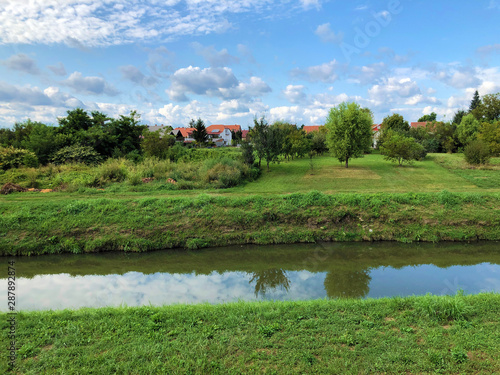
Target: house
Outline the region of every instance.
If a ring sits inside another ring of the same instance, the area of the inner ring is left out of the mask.
[[[149,126],[147,127],[150,132],[160,131],[160,135],[163,136],[166,129],[170,131],[171,127],[169,126],[165,126],[162,124],[163,125],[159,125]]]
[[[172,130],[170,134],[174,135],[176,138],[176,142],[181,142],[185,144],[193,143],[195,141],[192,135],[192,134],[195,129],[196,128],[184,128],[180,127]]]
[[[217,144],[216,139],[223,139],[225,146],[230,146],[232,139],[232,135],[231,131],[236,132],[241,130],[241,125],[211,125],[206,128],[209,138]]]
[[[410,127],[413,128],[425,127],[429,122],[411,122]]]
[[[321,125],[313,125],[311,126],[303,126],[303,130],[308,134],[312,132],[319,131],[325,127]]]
[[[246,141],[248,136],[249,130],[242,130],[242,140],[245,140]]]
[[[373,148],[375,148],[377,147],[377,143],[380,136],[381,124],[374,124],[372,125],[373,139]]]

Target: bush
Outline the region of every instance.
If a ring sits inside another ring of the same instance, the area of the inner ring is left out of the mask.
[[[52,159],[53,163],[57,165],[71,163],[84,163],[88,165],[97,165],[103,160],[102,156],[97,153],[92,147],[75,144],[75,145],[65,147],[61,149],[55,153]]]
[[[22,165],[29,167],[38,167],[38,159],[34,153],[24,149],[17,149],[13,147],[0,147],[0,167],[5,170],[12,168],[17,168]]]
[[[127,178],[128,172],[132,165],[131,162],[124,159],[110,159],[98,168],[96,177],[98,178],[100,183],[103,184],[110,182],[119,182],[123,181]]]
[[[490,151],[488,146],[483,140],[477,139],[472,141],[465,147],[464,152],[465,160],[470,164],[474,165],[485,164],[489,162],[490,156]]]

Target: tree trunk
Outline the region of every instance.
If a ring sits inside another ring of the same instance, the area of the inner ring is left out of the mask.
[[[269,164],[269,159],[267,162],[267,171],[269,172],[270,171]]]
[[[345,167],[346,168],[348,168],[348,158],[346,158]]]

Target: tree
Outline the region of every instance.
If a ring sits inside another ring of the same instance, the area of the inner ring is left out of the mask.
[[[156,157],[160,159],[167,159],[169,156],[169,150],[175,143],[175,136],[169,134],[172,129],[171,127],[167,127],[164,129],[160,129],[156,131],[152,132],[147,129],[143,131],[143,138],[141,144],[143,150],[145,155],[149,157]]]
[[[404,163],[410,163],[415,160],[419,160],[425,155],[423,146],[416,142],[414,138],[409,137],[393,132],[389,132],[391,133],[384,143],[384,145],[380,147],[381,153],[384,157],[385,160],[397,161],[400,166]]]
[[[477,107],[481,105],[481,100],[478,91],[476,90],[470,104],[469,109],[469,113],[473,112]]]
[[[345,162],[345,167],[348,168],[349,159],[354,158],[361,157],[365,151],[368,151],[372,143],[372,126],[373,120],[369,113],[363,110],[357,103],[352,102],[348,103],[344,102],[339,105],[331,109],[327,118],[325,125],[327,129],[327,144],[332,154],[341,162]]]
[[[404,133],[408,131],[409,131],[410,127],[408,121],[405,121],[402,115],[395,113],[393,114],[385,117],[382,122],[381,127],[382,131],[386,131],[390,130]]]
[[[54,127],[48,126],[42,123],[34,123],[31,131],[28,137],[22,141],[23,148],[24,148],[35,153],[40,163],[44,165],[48,163],[53,153],[58,150],[55,140],[56,130]]]
[[[58,119],[59,124],[63,130],[64,133],[75,133],[81,130],[87,131],[93,124],[92,118],[88,114],[86,111],[81,108],[75,108],[75,109],[67,111],[67,117],[61,118]]]
[[[490,158],[490,154],[488,146],[485,142],[479,139],[475,139],[470,142],[464,149],[464,156],[466,161],[470,164],[475,165],[484,164],[488,163]]]
[[[457,125],[461,123],[462,118],[467,115],[467,112],[463,110],[458,110],[454,115],[452,122],[453,124],[457,124]]]
[[[205,125],[203,121],[200,117],[196,122],[193,118],[189,123],[190,127],[195,129],[193,132],[193,137],[195,140],[196,144],[200,147],[208,142],[208,136]]]
[[[252,166],[255,160],[254,153],[254,149],[251,143],[245,140],[244,139],[241,143],[242,156],[243,160],[244,163],[250,166]]]
[[[328,149],[326,145],[326,133],[324,132],[318,131],[314,131],[313,133],[312,131],[311,144],[311,150],[316,153],[316,154],[321,155],[328,150]]]
[[[436,121],[437,115],[435,112],[430,113],[432,114],[428,114],[423,116],[419,118],[418,122],[431,122]]]
[[[500,120],[500,93],[495,93],[497,94],[492,94],[484,95],[481,102],[472,112],[476,118],[480,121],[486,121],[490,122]]]
[[[476,139],[480,124],[478,120],[474,116],[473,114],[468,114],[467,116],[463,117],[462,121],[457,127],[457,135],[459,140],[463,145],[467,145],[471,141]]]
[[[282,152],[283,135],[278,126],[269,126],[269,125],[263,116],[260,120],[254,119],[254,127],[249,130],[249,134],[250,140],[257,154],[259,161],[259,168],[261,165],[261,160],[262,158],[266,159],[268,172],[270,169],[269,165],[271,161],[276,161]]]
[[[489,148],[491,155],[498,156],[500,155],[500,121],[490,122],[492,123],[484,122],[482,123],[479,130],[478,139],[482,140]]]

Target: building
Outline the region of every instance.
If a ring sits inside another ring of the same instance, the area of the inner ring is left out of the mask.
[[[322,125],[313,125],[311,126],[303,126],[303,130],[308,134],[312,132],[319,131],[325,127]]]
[[[220,142],[215,142],[216,139],[220,138],[224,140],[223,146],[230,146],[232,141],[232,131],[234,132],[241,131],[241,125],[211,125],[206,128],[208,136],[213,141],[218,145]]]

